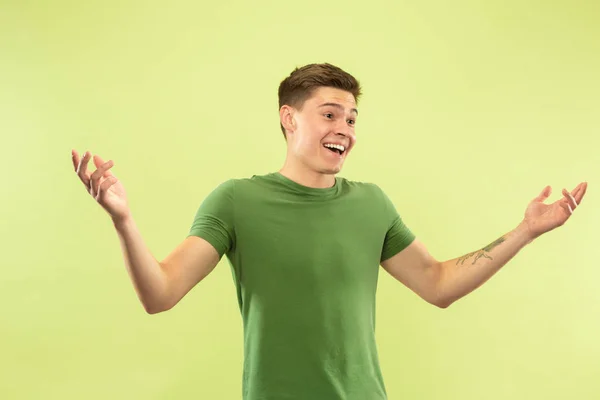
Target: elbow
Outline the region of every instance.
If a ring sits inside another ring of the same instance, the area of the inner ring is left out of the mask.
[[[455,302],[459,298],[453,298],[446,296],[437,296],[435,301],[432,304],[442,309],[446,309],[447,308]]]
[[[445,309],[449,307],[452,303],[451,301],[438,301],[433,304],[439,308],[444,309]]]
[[[448,299],[438,296],[433,296],[426,298],[424,296],[424,300],[425,300],[430,304],[442,309],[448,308],[453,302],[452,300]]]
[[[432,305],[442,309],[448,308],[453,302],[453,301],[438,296],[434,296],[426,297],[421,296],[426,302]]]
[[[454,301],[454,300],[445,295],[442,286],[443,278],[442,274],[443,272],[442,267],[440,262],[436,264],[437,267],[435,271],[435,277],[432,281],[432,284],[430,286],[430,303],[435,306],[439,308],[444,309],[448,308]]]
[[[444,296],[438,291],[433,299],[430,303],[441,309],[445,309],[447,308],[454,303],[457,299],[449,297],[450,296]]]
[[[142,302],[142,304],[146,313],[151,315],[161,313],[169,310],[173,307],[171,305],[163,304],[159,302]]]
[[[144,305],[144,310],[145,310],[147,314],[152,315],[157,314],[164,311],[164,310],[155,307],[151,307]]]
[[[169,307],[150,307],[144,306],[146,313],[152,315],[164,312],[169,310],[171,308]]]
[[[433,287],[433,298],[435,300],[431,303],[439,308],[443,309],[447,308],[460,298],[460,296],[457,296],[455,292],[449,291],[447,282],[448,280],[445,276],[445,269],[439,261],[436,265],[437,266],[436,271]]]
[[[164,291],[160,292],[154,291],[155,292],[142,294],[138,292],[138,297],[146,313],[151,315],[161,313],[169,310],[175,306],[176,302],[171,294]]]

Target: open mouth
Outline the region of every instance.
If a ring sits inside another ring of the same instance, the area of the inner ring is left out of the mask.
[[[342,155],[345,151],[345,150],[344,146],[338,145],[324,144],[326,145],[323,145],[327,150],[337,154],[340,155]]]

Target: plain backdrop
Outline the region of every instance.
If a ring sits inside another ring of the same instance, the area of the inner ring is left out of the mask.
[[[225,259],[171,311],[153,316],[144,313],[125,269],[117,236],[107,215],[90,197],[72,169],[70,150],[89,151],[115,163],[113,171],[125,185],[135,219],[152,254],[160,261],[186,237],[197,208],[208,193],[224,180],[278,171],[285,158],[285,143],[279,128],[277,86],[294,68],[313,62],[330,62],[353,74],[363,85],[356,145],[339,176],[381,185],[409,226],[438,260],[452,259],[485,246],[518,225],[529,202],[548,184],[554,189],[548,203],[561,198],[561,190],[588,180],[588,194],[567,224],[533,241],[485,285],[443,311],[428,304],[381,269],[377,301],[377,342],[389,400],[597,399],[600,394],[600,314],[598,225],[600,78],[600,5],[593,1],[326,1],[60,1],[18,1],[0,0],[0,134],[2,268],[0,272],[0,399],[240,399],[242,370],[242,326],[229,264]]]

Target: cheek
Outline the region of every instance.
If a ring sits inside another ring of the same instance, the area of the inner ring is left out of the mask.
[[[304,136],[299,137],[294,146],[295,152],[298,154],[311,155],[315,154],[318,150],[318,146],[321,144],[318,138],[307,135],[302,135]]]
[[[350,135],[352,136],[349,136],[350,142],[350,149],[351,149],[355,146],[356,142],[356,137],[354,135]]]
[[[322,130],[314,129],[312,130],[303,132],[303,133],[300,139],[301,145],[303,148],[308,150],[317,148],[320,146],[324,136],[327,135]]]

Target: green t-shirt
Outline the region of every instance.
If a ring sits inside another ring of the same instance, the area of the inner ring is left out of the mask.
[[[219,185],[202,203],[197,212],[189,234],[203,238],[213,245],[221,257],[226,254],[230,264],[243,323],[244,341],[244,358],[242,388],[243,400],[386,400],[386,391],[380,368],[375,336],[376,290],[380,263],[406,248],[416,237],[405,225],[390,200],[377,185],[336,177],[334,186],[329,188],[312,188],[301,185],[276,172],[244,179],[231,179]]]

